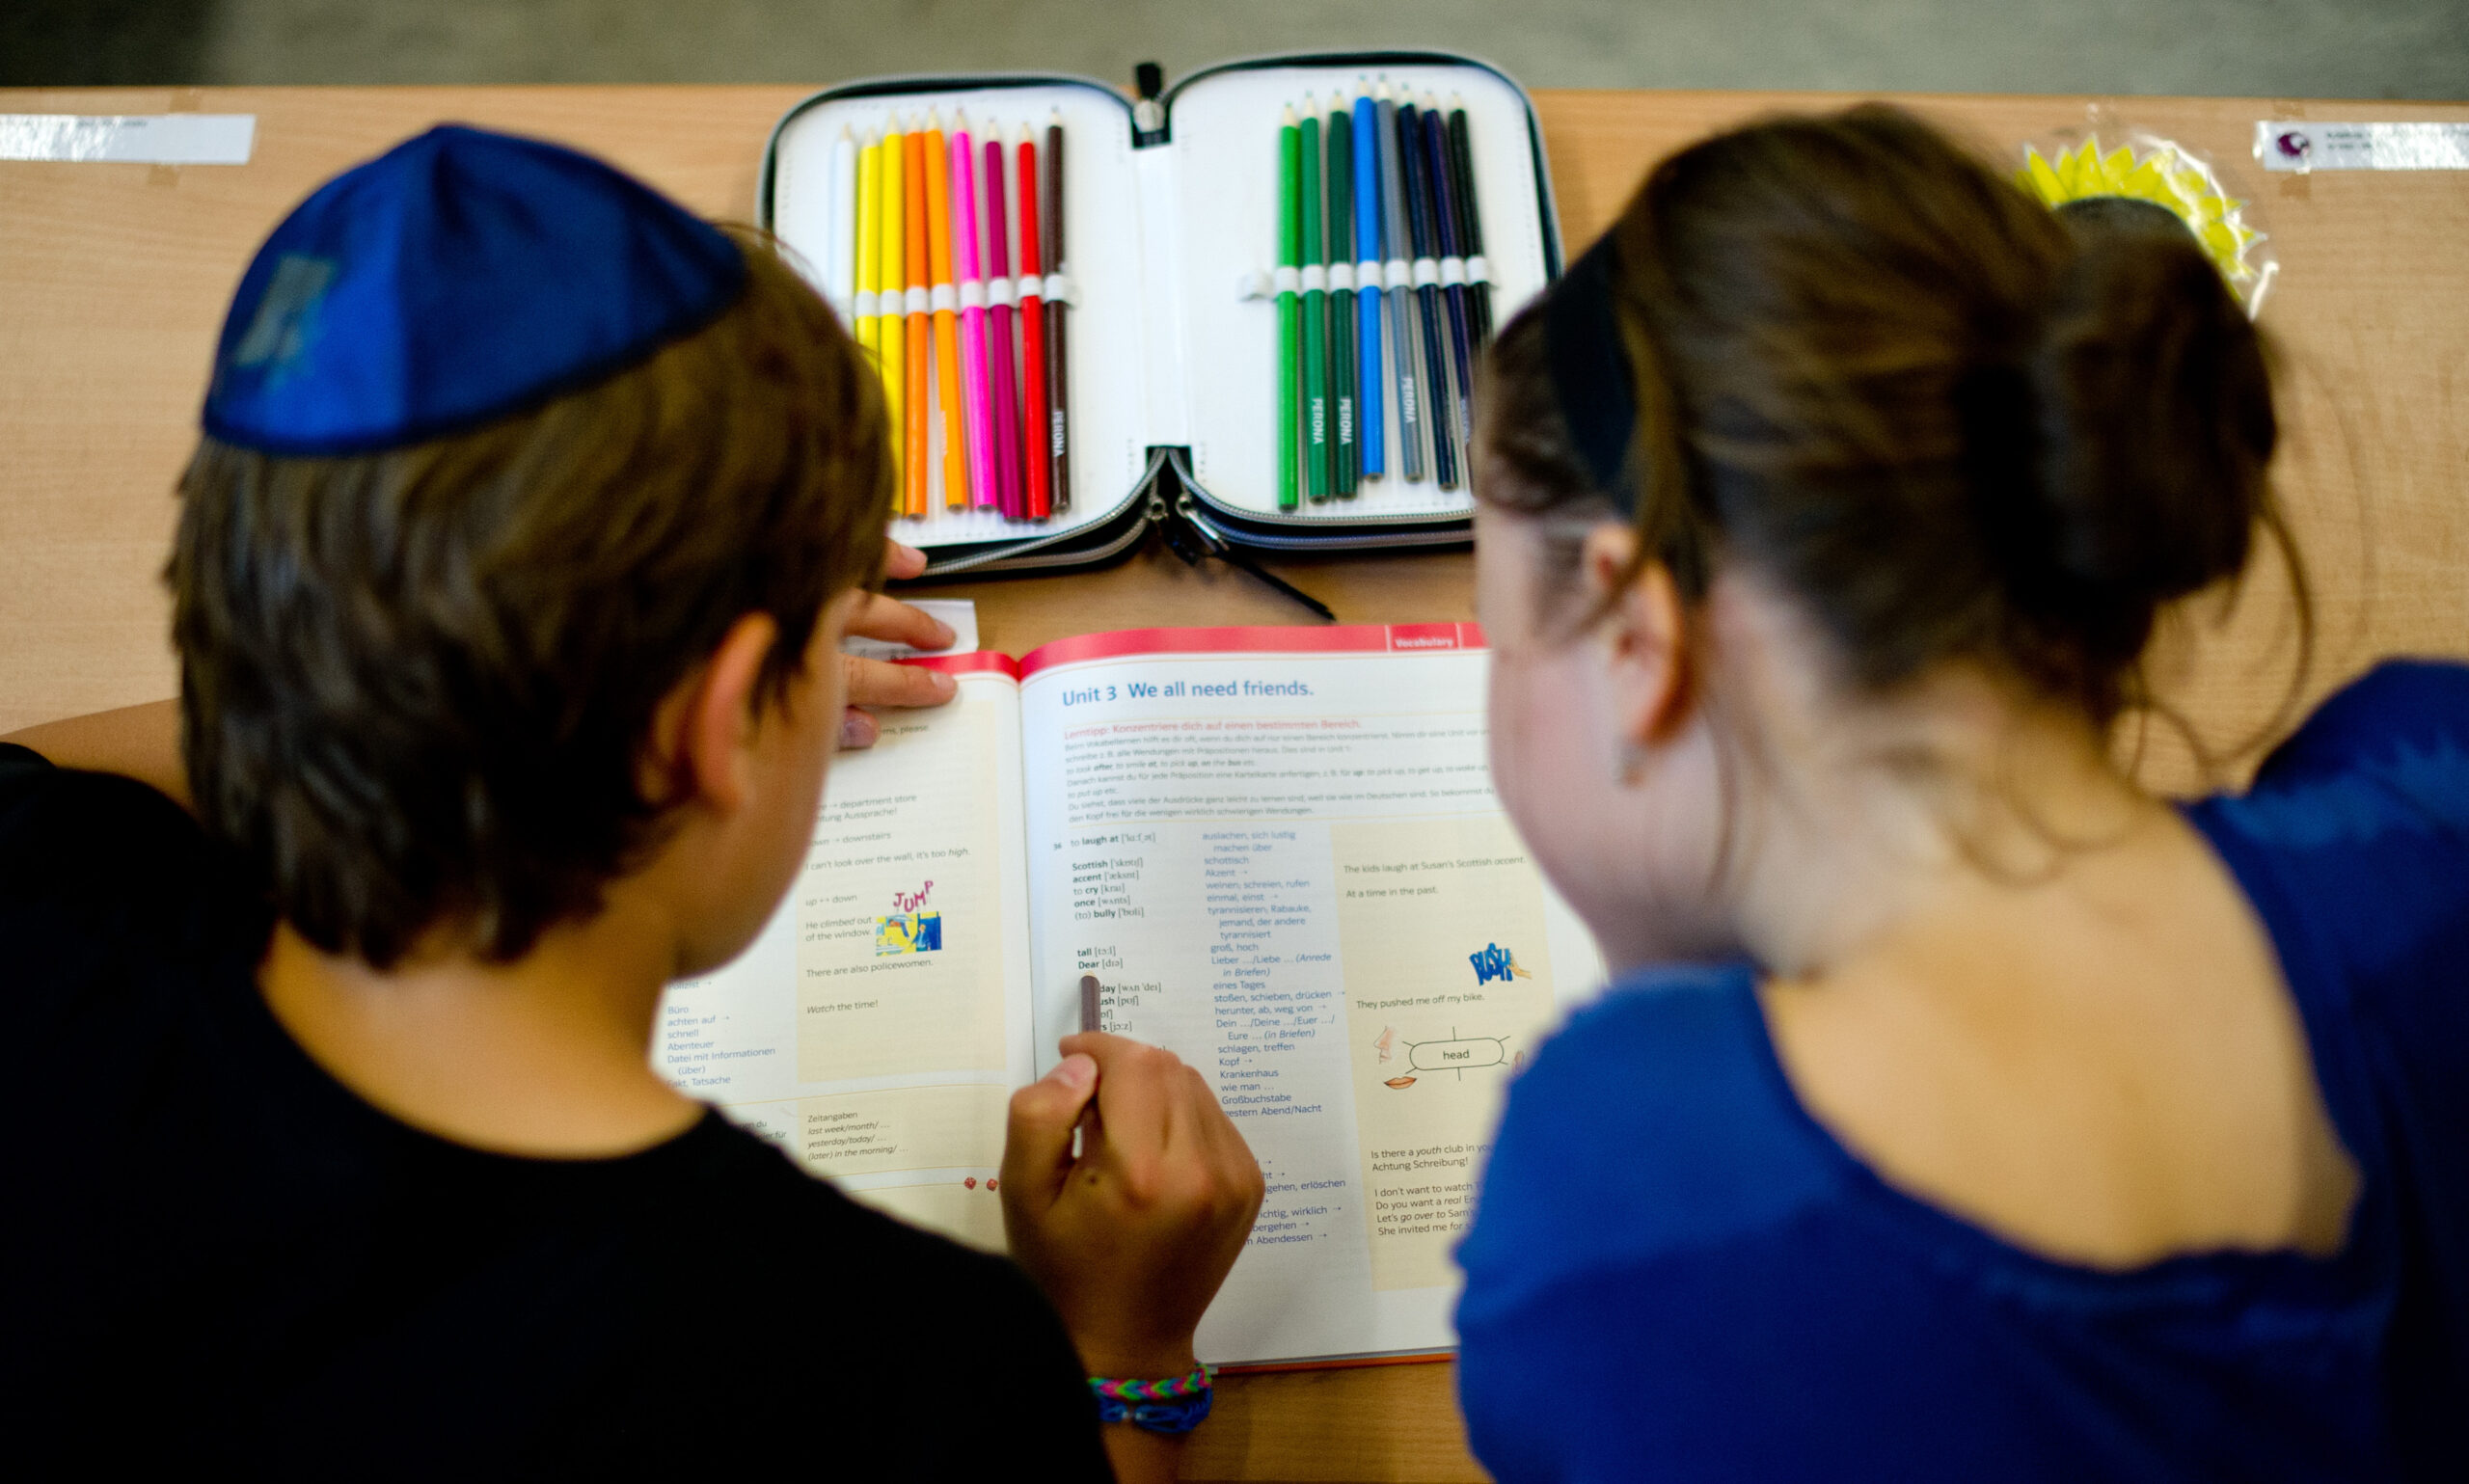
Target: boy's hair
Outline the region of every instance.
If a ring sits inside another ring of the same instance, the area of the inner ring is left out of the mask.
[[[645,748],[656,707],[746,614],[768,613],[779,628],[757,688],[762,704],[783,704],[824,607],[837,593],[879,580],[893,479],[880,387],[832,313],[765,241],[741,234],[749,273],[744,296],[715,321],[616,375],[470,432],[362,457],[277,457],[204,439],[181,479],[182,515],[171,563],[188,776],[204,827],[241,850],[284,918],[316,947],[389,968],[439,928],[491,961],[519,958],[552,924],[596,912],[604,886],[659,844],[671,799],[647,783]]]

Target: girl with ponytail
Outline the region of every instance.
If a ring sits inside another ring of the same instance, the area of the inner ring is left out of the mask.
[[[1550,1042],[1514,1086],[1461,1258],[1461,1392],[1476,1451],[1500,1478],[2334,1479],[2469,1477],[2469,669],[2387,663],[2338,692],[2269,757],[2247,794],[2173,805],[2137,788],[2111,747],[2121,716],[2151,704],[2138,666],[2158,611],[2241,574],[2266,545],[2298,567],[2266,475],[2277,438],[2266,347],[2191,238],[2165,211],[2101,202],[2055,216],[1911,116],[1868,107],[1752,124],[1663,161],[1602,240],[1503,333],[1485,366],[1478,445],[1479,608],[1495,651],[1490,707],[1496,782],[1536,857],[1626,977]]]

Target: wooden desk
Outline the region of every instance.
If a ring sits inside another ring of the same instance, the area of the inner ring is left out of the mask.
[[[287,208],[323,178],[438,120],[458,119],[568,141],[610,158],[706,213],[748,219],[765,131],[802,89],[751,87],[0,91],[0,112],[251,112],[259,118],[256,158],[241,168],[0,163],[0,729],[173,693],[160,570],[175,514],[169,491],[189,446],[214,337],[229,295],[257,243]],[[2469,503],[2458,473],[2469,452],[2469,174],[2261,175],[2245,155],[2257,118],[2469,120],[2469,106],[2154,98],[2125,100],[2124,116],[2238,168],[2283,266],[2264,321],[2282,348],[2291,438],[2280,474],[2313,570],[2323,641],[2310,695],[2395,651],[2469,655]],[[1306,1479],[1479,1479],[1463,1449],[1447,1365],[1427,1364],[1235,1378],[1189,1458],[1191,1476]],[[986,643],[1014,653],[1072,632],[1174,623],[1295,622],[1300,612],[1243,575],[1218,567],[1194,572],[1154,548],[1112,571],[1072,578],[950,584],[940,592],[978,600]],[[1580,246],[1606,224],[1649,161],[1711,128],[1772,109],[1834,107],[1848,98],[1783,94],[1549,93],[1538,95],[1567,241]],[[2287,626],[2268,573],[2226,628],[2188,624],[2163,647],[2171,692],[2216,736],[2267,718],[2284,684]],[[1471,617],[1463,553],[1286,564],[1346,621]],[[1928,96],[1911,105],[1999,150],[2083,117],[2083,99]]]

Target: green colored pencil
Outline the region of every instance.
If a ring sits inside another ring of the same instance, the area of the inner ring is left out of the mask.
[[[1334,415],[1334,495],[1350,498],[1358,492],[1358,423],[1359,412],[1354,332],[1357,322],[1354,289],[1331,288],[1328,337]],[[1351,185],[1353,151],[1349,113],[1343,97],[1336,99],[1327,124],[1327,205],[1325,225],[1329,241],[1328,256],[1332,264],[1349,262],[1354,211]]]
[[[1333,444],[1330,436],[1325,283],[1311,270],[1324,268],[1322,192],[1319,121],[1307,95],[1300,122],[1302,249],[1305,286],[1303,298],[1304,396],[1307,413],[1306,473],[1309,498],[1316,501],[1326,500],[1331,492]]]
[[[1278,375],[1279,508],[1293,509],[1298,503],[1300,402],[1299,393],[1300,329],[1299,307],[1294,287],[1281,285],[1276,296],[1280,340]],[[1289,275],[1299,266],[1301,232],[1300,138],[1295,113],[1290,106],[1285,110],[1280,134],[1280,205],[1278,263]]]

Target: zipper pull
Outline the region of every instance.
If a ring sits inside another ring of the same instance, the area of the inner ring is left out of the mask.
[[[1195,565],[1205,556],[1213,555],[1246,572],[1298,603],[1325,621],[1336,621],[1334,611],[1318,600],[1258,564],[1250,556],[1222,538],[1193,508],[1191,495],[1185,493],[1179,495],[1172,519],[1161,526],[1169,548],[1188,564]]]
[[[1164,83],[1162,67],[1154,61],[1145,61],[1135,65],[1135,101],[1133,111],[1136,148],[1165,142],[1165,114],[1160,98]]]

